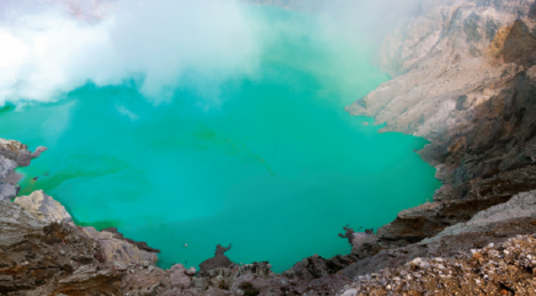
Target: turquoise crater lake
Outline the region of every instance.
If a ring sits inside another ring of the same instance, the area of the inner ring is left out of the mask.
[[[258,19],[280,22],[276,38],[264,48],[257,75],[225,81],[219,85],[216,105],[206,108],[207,93],[201,99],[199,92],[187,83],[175,92],[173,100],[156,105],[142,96],[134,83],[100,88],[90,84],[64,95],[65,99],[50,104],[33,104],[20,108],[7,106],[0,113],[0,135],[4,138],[17,139],[34,149],[41,144],[50,149],[21,172],[25,174],[21,195],[41,188],[66,206],[78,224],[102,228],[114,226],[128,238],[147,242],[150,246],[161,250],[159,265],[165,268],[176,262],[193,267],[213,255],[216,244],[233,245],[227,255],[235,262],[270,261],[276,272],[281,272],[303,258],[316,254],[326,257],[350,252],[350,244],[336,236],[347,223],[355,229],[376,228],[393,221],[398,211],[424,203],[440,185],[434,177],[435,170],[423,161],[413,150],[422,148],[427,142],[420,138],[394,133],[380,134],[372,119],[350,117],[343,108],[390,78],[370,64],[374,49],[363,46],[358,50],[343,43],[328,45],[316,38],[314,16],[272,7],[259,8],[250,11]]]

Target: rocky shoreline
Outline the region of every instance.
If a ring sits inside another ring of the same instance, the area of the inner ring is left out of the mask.
[[[533,98],[536,94],[536,38],[535,31],[536,4],[531,1],[423,1],[421,15],[408,25],[399,28],[388,36],[381,50],[381,68],[395,78],[346,108],[353,115],[373,116],[377,123],[387,123],[382,132],[395,131],[423,137],[432,142],[419,152],[423,159],[437,168],[436,177],[444,183],[434,196],[434,202],[401,212],[394,222],[380,229],[379,235],[385,242],[412,243],[437,234],[447,227],[470,219],[473,215],[494,205],[504,203],[518,193],[536,189],[533,149],[536,133],[534,117],[536,110]]]
[[[217,246],[214,257],[202,263],[200,271],[178,264],[165,271],[155,266],[158,250],[126,238],[115,229],[98,230],[75,225],[63,206],[41,191],[17,198],[19,177],[14,170],[20,166],[27,166],[47,148],[40,147],[32,154],[25,145],[15,141],[0,140],[0,295],[211,295],[454,295],[536,295],[535,261],[536,193],[536,91],[536,1],[423,0],[418,15],[398,26],[384,41],[378,59],[382,69],[394,78],[345,109],[352,115],[375,117],[377,124],[387,123],[382,132],[399,132],[424,137],[432,143],[417,153],[438,170],[436,176],[444,185],[435,193],[433,202],[400,212],[397,218],[374,233],[357,233],[348,227],[340,236],[352,243],[352,253],[327,259],[317,256],[304,259],[282,274],[272,273],[268,261],[242,265],[233,263],[224,255],[228,248]],[[289,6],[300,1],[277,1],[278,5]],[[257,1],[261,4],[274,4],[269,1]]]

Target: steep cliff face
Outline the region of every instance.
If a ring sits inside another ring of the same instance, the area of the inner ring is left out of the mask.
[[[536,142],[535,103],[533,98],[536,94],[536,37],[533,32],[536,3],[527,0],[515,1],[430,1],[422,1],[420,16],[399,27],[387,37],[380,52],[381,68],[392,75],[393,79],[346,108],[351,115],[373,116],[378,124],[386,122],[383,132],[394,131],[421,136],[432,142],[418,153],[438,169],[436,176],[444,184],[434,197],[435,202],[418,208],[402,212],[396,220],[379,231],[380,237],[387,241],[404,240],[411,242],[435,235],[446,227],[464,221],[485,208],[504,202],[517,193],[536,188],[536,182],[533,178]]]

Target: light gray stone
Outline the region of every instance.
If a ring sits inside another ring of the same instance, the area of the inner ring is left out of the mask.
[[[39,218],[45,220],[49,222],[61,222],[65,221],[68,222],[72,221],[72,217],[65,209],[65,207],[55,200],[50,196],[46,195],[43,190],[34,191],[34,192],[28,196],[22,196],[15,199],[14,202],[19,205],[27,211]]]

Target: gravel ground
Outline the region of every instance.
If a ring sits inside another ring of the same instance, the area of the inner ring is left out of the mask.
[[[418,258],[400,267],[392,269],[385,269],[377,273],[359,277],[358,281],[346,286],[344,290],[338,294],[343,296],[364,295],[462,295],[536,295],[536,280],[534,268],[536,267],[536,234],[531,235],[519,235],[503,243],[495,245],[491,244],[482,249],[474,249],[468,254],[466,260],[461,260],[437,258]]]

